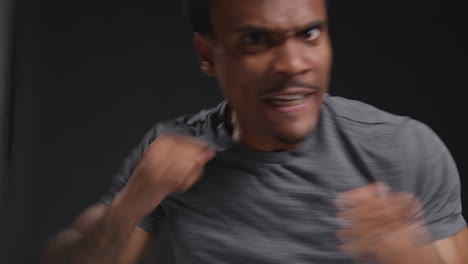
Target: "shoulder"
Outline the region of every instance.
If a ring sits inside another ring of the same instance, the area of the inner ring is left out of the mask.
[[[152,129],[156,137],[162,134],[171,133],[179,134],[188,136],[199,137],[205,136],[215,129],[219,124],[223,122],[223,117],[225,108],[227,103],[224,101],[215,106],[203,109],[197,112],[184,115],[168,120],[156,123]]]
[[[432,129],[425,124],[419,121],[407,116],[396,115],[382,110],[374,106],[360,101],[348,99],[342,97],[332,96],[326,96],[324,103],[324,107],[330,111],[339,125],[341,127],[349,133],[372,139],[389,143],[427,143],[430,141],[438,141],[438,138]]]
[[[212,127],[216,127],[222,118],[221,116],[226,104],[227,103],[223,102],[214,107],[202,110],[196,113],[184,115],[176,118],[156,123],[146,132],[139,142],[126,157],[122,163],[120,169],[114,178],[113,182],[115,189],[121,189],[133,172],[141,157],[152,142],[161,135],[166,134],[176,134],[197,137],[203,137],[209,144],[213,138]],[[103,201],[111,201],[108,198],[104,198]],[[115,193],[111,193],[112,197]]]
[[[334,115],[341,119],[346,120],[352,123],[356,123],[367,124],[371,125],[374,124],[393,124],[397,125],[404,121],[408,117],[395,115],[385,111],[379,109],[369,104],[359,101],[336,96],[326,96],[324,101],[324,105],[332,110]]]

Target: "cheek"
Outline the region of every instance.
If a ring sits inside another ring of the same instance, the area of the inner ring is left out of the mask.
[[[319,67],[321,70],[321,75],[323,76],[325,84],[327,84],[329,80],[333,58],[333,56],[332,51],[330,46],[325,46],[318,59],[319,61]]]
[[[226,57],[217,65],[216,72],[216,76],[226,97],[232,100],[250,100],[247,98],[252,98],[256,96],[262,88],[262,81],[264,74],[264,70],[257,59],[238,56],[234,58]]]

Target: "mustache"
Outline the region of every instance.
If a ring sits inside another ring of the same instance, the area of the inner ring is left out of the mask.
[[[282,90],[286,89],[290,87],[297,87],[306,88],[312,90],[311,92],[319,91],[321,90],[320,86],[296,80],[289,80],[287,81],[278,83],[273,86],[269,89],[265,91],[264,91],[259,95],[265,95],[271,93],[278,92]]]

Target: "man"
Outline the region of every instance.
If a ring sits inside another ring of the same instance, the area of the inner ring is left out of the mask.
[[[156,125],[125,161],[120,172],[115,176],[111,188],[102,201],[83,212],[70,228],[58,235],[48,246],[45,256],[45,263],[134,263],[142,254],[163,221],[167,221],[176,263],[467,263],[468,232],[461,211],[458,175],[452,159],[446,148],[430,129],[414,120],[389,114],[359,102],[333,97],[327,94],[332,57],[325,0],[191,0],[186,5],[195,33],[194,42],[204,73],[217,79],[227,100],[214,108]]]

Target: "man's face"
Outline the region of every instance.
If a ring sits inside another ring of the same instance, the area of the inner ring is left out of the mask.
[[[318,120],[323,95],[327,92],[332,58],[331,48],[327,27],[326,0],[215,0],[213,4],[211,16],[214,35],[201,37],[205,43],[201,54],[211,60],[214,75],[218,80],[233,112],[235,112],[241,132],[241,140],[251,147],[267,151],[290,148],[300,143],[315,126]]]

